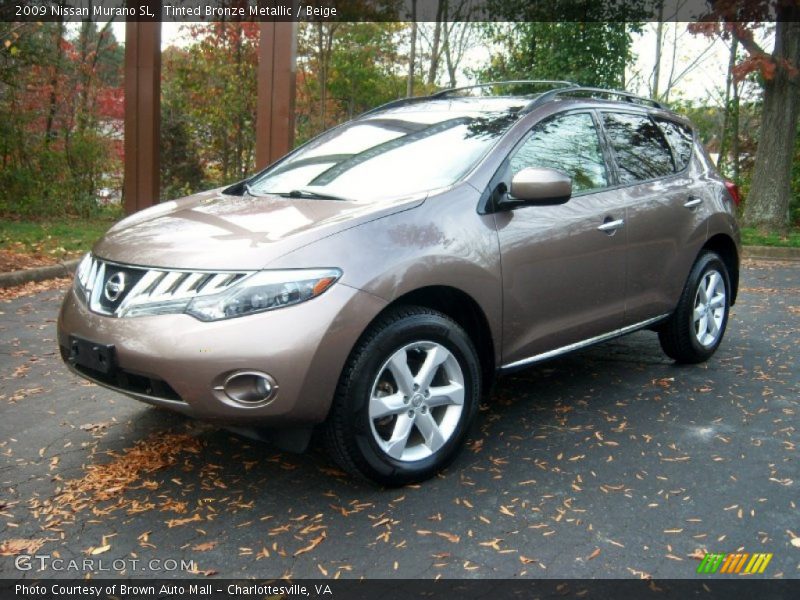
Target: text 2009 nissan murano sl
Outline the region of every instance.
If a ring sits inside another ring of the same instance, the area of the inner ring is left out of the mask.
[[[520,89],[496,84],[442,92],[429,97],[393,102],[325,133],[243,183],[160,204],[125,219],[113,227],[83,260],[60,313],[58,338],[64,360],[80,375],[140,400],[229,426],[270,428],[302,448],[314,426],[320,426],[335,458],[346,470],[390,486],[426,479],[448,464],[457,453],[476,414],[480,397],[495,375],[642,328],[656,330],[665,353],[677,361],[694,364],[709,359],[721,343],[738,286],[740,243],[734,213],[737,190],[719,177],[687,121],[655,103],[625,94],[566,85],[535,94],[487,95],[481,91]]]

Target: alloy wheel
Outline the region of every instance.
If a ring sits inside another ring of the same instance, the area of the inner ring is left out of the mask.
[[[396,460],[405,462],[421,460],[430,456],[443,447],[456,431],[463,411],[465,393],[463,372],[454,354],[441,344],[429,341],[419,341],[407,345],[395,351],[379,370],[371,389],[371,395],[368,406],[370,427],[375,441],[384,453]]]
[[[704,347],[711,347],[720,336],[725,315],[726,301],[726,292],[724,279],[718,271],[713,269],[706,272],[699,283],[695,297],[693,315],[693,323],[696,340]]]

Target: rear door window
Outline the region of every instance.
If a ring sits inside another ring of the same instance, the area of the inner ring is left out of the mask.
[[[619,173],[620,184],[629,184],[653,179],[675,173],[670,147],[661,131],[648,116],[629,113],[617,113],[603,112],[603,123],[609,142],[614,152]]]
[[[661,119],[654,119],[666,137],[672,148],[677,170],[682,170],[687,167],[691,159],[694,141],[692,131],[689,127],[669,120]]]

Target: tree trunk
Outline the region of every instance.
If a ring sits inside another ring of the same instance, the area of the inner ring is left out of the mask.
[[[717,169],[721,172],[723,172],[728,150],[728,140],[732,106],[731,105],[731,88],[736,86],[733,75],[734,68],[736,65],[736,59],[738,43],[737,39],[733,37],[730,50],[728,68],[726,76],[726,83],[724,99],[724,116],[722,126],[719,137],[720,141],[719,152],[717,163]],[[738,127],[734,135],[735,139],[738,135]]]
[[[740,141],[739,137],[740,125],[740,111],[739,88],[739,83],[734,80],[732,91],[733,96],[732,100],[731,119],[731,131],[732,135],[731,150],[732,179],[738,184],[739,180]],[[738,47],[738,40],[734,39],[734,44]]]
[[[45,147],[48,147],[51,141],[55,136],[54,128],[56,115],[58,108],[58,86],[61,73],[61,69],[63,53],[61,46],[62,39],[64,34],[64,26],[63,19],[59,18],[59,22],[54,35],[55,63],[51,73],[50,86],[49,105],[46,122],[45,135]]]
[[[406,97],[409,98],[414,95],[414,67],[416,66],[417,58],[417,0],[411,0],[411,48],[408,54],[408,80],[406,83]]]
[[[414,94],[414,81],[415,73],[416,51],[416,47],[417,29],[418,25],[416,21],[416,14],[417,0],[412,0],[412,13],[410,49],[409,58],[409,64],[406,96],[411,98]]]
[[[652,97],[656,102],[659,98],[659,82],[660,78],[663,36],[663,8],[664,10],[663,1],[659,3],[658,22],[656,32],[655,61],[653,74]]]
[[[744,220],[745,225],[768,231],[785,231],[789,223],[790,187],[794,145],[800,104],[800,79],[796,70],[800,62],[800,9],[792,7],[779,12],[785,12],[784,19],[776,23],[774,58],[777,66],[773,79],[765,81],[761,129],[750,191],[745,205]],[[795,71],[788,70],[783,61],[788,61]]]
[[[442,26],[444,7],[444,0],[438,0],[436,20],[432,45],[431,60],[427,80],[427,85],[432,86],[436,83],[436,79],[438,72],[440,60],[440,43],[442,31]]]

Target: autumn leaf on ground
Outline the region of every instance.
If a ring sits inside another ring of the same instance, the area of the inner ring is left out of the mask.
[[[192,551],[205,552],[211,550],[217,546],[218,542],[216,541],[211,541],[207,542],[203,542],[192,547]]]
[[[494,540],[479,543],[480,546],[485,546],[493,548],[493,549],[498,551],[500,550],[499,543],[503,540],[499,538],[492,539]]]
[[[537,559],[533,558],[526,557],[520,554],[519,558],[520,562],[524,564],[529,564],[537,562]]]
[[[171,528],[189,523],[203,520],[199,513],[195,513],[192,517],[180,519],[173,519],[166,521],[168,528]]]
[[[322,531],[320,535],[316,537],[306,546],[296,551],[293,556],[296,557],[302,554],[309,552],[313,550],[325,539],[327,535],[325,531]]]
[[[587,558],[587,560],[592,560],[598,557],[601,553],[601,552],[600,548],[596,548]]]
[[[639,577],[639,578],[644,580],[648,580],[652,579],[652,575],[646,572],[628,567],[627,570],[632,574]]]
[[[104,422],[96,423],[88,423],[80,426],[81,430],[89,432],[93,432],[107,428],[111,423],[108,421]]]
[[[186,572],[196,575],[201,575],[207,577],[215,575],[219,572],[213,569],[205,570],[201,570],[195,565],[192,566],[194,567]]]
[[[1,542],[0,543],[0,556],[14,556],[20,554],[32,554],[39,550],[46,540],[38,538],[29,540],[25,539],[11,539]]]

